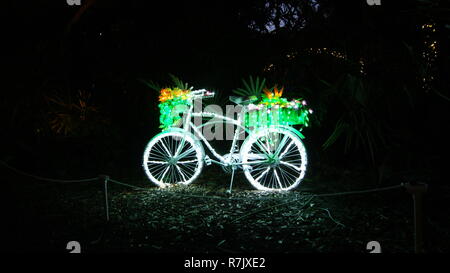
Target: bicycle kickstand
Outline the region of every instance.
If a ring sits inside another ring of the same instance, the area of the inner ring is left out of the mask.
[[[232,172],[231,177],[230,186],[228,190],[227,189],[227,193],[231,194],[232,190],[232,188],[234,177],[235,168],[232,168]]]

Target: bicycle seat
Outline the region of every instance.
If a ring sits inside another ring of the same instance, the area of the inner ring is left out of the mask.
[[[257,98],[253,96],[251,97],[245,97],[233,96],[229,96],[229,100],[234,103],[240,105],[248,105],[258,100],[257,99]]]

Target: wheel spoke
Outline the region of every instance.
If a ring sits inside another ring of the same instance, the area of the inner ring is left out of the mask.
[[[197,165],[191,165],[187,164],[189,165],[183,165],[179,166],[182,167],[186,169],[192,171],[190,172],[195,173],[196,169],[197,171],[197,166],[199,165],[195,164]]]
[[[196,169],[196,166],[198,165],[191,165],[193,166],[187,165],[179,165],[179,167],[184,173],[186,175],[190,177],[195,173]]]
[[[279,156],[280,160],[282,159],[289,150],[290,148],[294,143],[292,140],[291,141],[287,147],[286,148],[284,152]]]
[[[279,168],[280,172],[282,175],[282,176],[286,177],[290,180],[293,181],[291,180],[295,181],[296,177],[296,176],[292,174],[286,170],[286,172],[283,168]]]
[[[184,161],[178,160],[177,163],[186,164],[196,162],[198,162],[198,160],[196,159],[192,160],[186,160]]]
[[[256,166],[261,166],[259,167],[252,167],[251,172],[255,172],[261,170],[265,170],[267,168],[267,164],[260,164]]]
[[[277,156],[278,156],[285,144],[288,139],[288,136],[286,135],[284,135],[283,139],[282,139],[277,148],[274,154]]]
[[[288,182],[286,183],[289,185],[291,185],[291,179],[285,175],[285,174],[282,168],[278,168],[279,170],[280,175],[283,180]]]
[[[270,169],[270,167],[267,167],[265,171],[260,174],[260,176],[259,176],[254,180],[259,181],[259,179],[267,173]]]
[[[161,143],[161,144],[169,157],[172,157],[172,155],[164,142],[164,139]]]
[[[165,166],[163,165],[158,165],[160,164],[156,165],[157,164],[148,166],[149,170],[154,173],[159,177],[162,173],[165,168]]]
[[[185,145],[185,138],[182,138],[181,143],[177,148],[174,156],[177,157],[184,147]]]
[[[248,157],[249,160],[254,159],[265,159],[266,157],[265,155],[257,154],[251,153],[253,154],[249,154]]]
[[[288,166],[298,171],[301,171],[301,168],[294,165],[288,162],[280,161],[281,164]]]
[[[191,147],[186,151],[182,153],[182,154],[178,156],[178,158],[182,158],[187,156],[189,153],[194,152],[195,152],[195,149],[192,147]]]
[[[180,175],[182,176],[183,182],[186,182],[187,180],[182,171],[178,165],[175,165],[178,170]]]
[[[267,155],[270,155],[270,153],[264,146],[264,144],[260,143],[261,142],[257,139],[256,138],[255,144],[257,144],[260,148],[263,153]]]
[[[203,166],[203,155],[202,150],[200,150],[192,136],[183,134],[179,132],[172,132],[165,132],[151,140],[147,146],[144,156],[144,168],[151,181],[160,186],[164,186],[166,184],[178,183],[187,185],[193,181],[199,174]]]
[[[272,154],[270,147],[270,143],[271,137],[269,136],[269,132],[266,132],[265,137],[265,147],[268,154]]]
[[[282,185],[277,173],[275,169],[274,170],[275,177],[277,181],[279,186],[281,187],[279,188],[284,188],[283,185]]]
[[[169,170],[170,168],[170,166],[167,166],[167,167],[160,177],[158,178],[161,179],[161,180],[165,178],[165,176]]]
[[[147,164],[169,164],[167,162],[163,161],[152,161],[154,160],[150,161],[151,160],[147,161]]]
[[[163,158],[167,157],[167,155],[165,155],[164,149],[158,145],[160,143],[157,143],[153,148],[151,152],[153,153],[155,157],[158,157],[158,155]]]
[[[299,138],[292,132],[287,129],[271,127],[266,129],[266,131],[250,138],[245,142],[242,148],[243,154],[243,164],[251,167],[243,169],[247,178],[257,189],[264,190],[289,190],[297,186],[303,177],[306,169],[306,153],[303,145]]]
[[[266,160],[262,161],[254,161],[245,163],[245,165],[253,165],[262,164],[266,164],[269,162]]]

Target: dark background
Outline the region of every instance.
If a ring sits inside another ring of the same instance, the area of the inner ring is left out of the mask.
[[[450,6],[448,1],[382,1],[381,6],[370,6],[364,1],[288,1],[165,1],[145,4],[141,1],[82,0],[82,6],[68,6],[65,1],[49,1],[41,0],[7,4],[8,8],[3,11],[4,79],[0,96],[1,144],[1,160],[23,171],[39,175],[65,179],[96,176],[102,173],[118,178],[133,178],[146,185],[144,174],[140,167],[142,151],[149,139],[159,131],[158,93],[148,87],[142,80],[169,83],[169,72],[195,87],[215,90],[224,98],[232,94],[231,90],[242,86],[241,80],[251,75],[266,78],[269,84],[284,85],[287,98],[305,97],[314,110],[311,126],[304,131],[310,158],[310,177],[337,178],[349,173],[364,174],[364,186],[380,186],[404,182],[424,182],[442,189],[446,188],[447,151],[449,115],[449,70]],[[5,202],[13,205],[23,199],[33,198],[20,193],[21,180],[1,166],[7,192],[13,192]],[[280,13],[272,16],[273,10],[281,10],[283,6],[296,7],[298,16]],[[273,31],[263,31],[268,24],[273,24]],[[437,56],[430,46],[436,40]],[[421,28],[426,24],[433,24],[432,28]],[[336,52],[346,57],[336,57]]]

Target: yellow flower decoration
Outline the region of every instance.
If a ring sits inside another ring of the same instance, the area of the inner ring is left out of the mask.
[[[274,91],[274,95],[276,99],[277,97],[277,99],[281,97],[283,92],[284,87],[282,87],[279,91],[278,89],[276,85],[275,84]]]
[[[177,88],[172,89],[168,88],[165,88],[160,91],[159,101],[162,102],[164,102],[168,100],[171,100],[177,97],[181,97],[181,99],[185,100],[189,97],[187,95],[189,94],[190,90],[184,90]]]
[[[273,95],[274,95],[271,91],[266,88],[263,90],[265,94],[268,99],[272,99]]]
[[[168,88],[165,88],[160,91],[159,101],[162,102],[166,102],[164,101],[169,100],[173,98],[171,92],[172,91]]]
[[[274,92],[272,92],[266,88],[263,90],[267,98],[267,99],[271,100],[272,99],[279,99],[282,95],[284,87],[283,87],[279,90],[277,87],[277,85],[275,85],[274,90]]]

